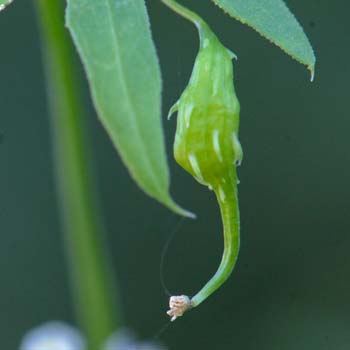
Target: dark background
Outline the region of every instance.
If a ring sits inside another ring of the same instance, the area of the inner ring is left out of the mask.
[[[242,243],[239,260],[231,279],[202,305],[168,327],[160,338],[174,350],[210,349],[279,350],[348,350],[350,346],[350,240],[349,83],[349,37],[348,14],[350,7],[346,1],[289,0],[288,4],[303,25],[315,49],[318,57],[315,82],[310,83],[307,70],[248,28],[231,19],[208,1],[191,1],[187,3],[206,18],[226,46],[237,54],[235,86],[242,106],[240,138],[244,151],[244,162],[239,170]],[[61,236],[51,154],[49,124],[38,32],[32,1],[18,1],[0,15],[1,50],[0,55],[0,282],[0,347],[7,350],[16,349],[23,334],[33,327],[52,319],[74,322]],[[167,297],[160,284],[159,272],[161,249],[179,221],[177,217],[143,194],[131,180],[99,123],[87,97],[88,119],[110,247],[119,281],[125,324],[137,331],[141,338],[152,338],[166,322]],[[166,123],[164,118],[172,177],[172,193],[179,203],[198,213],[198,220],[184,222],[178,231],[166,257],[164,266],[166,285],[175,293],[194,294],[215,271],[222,251],[221,225],[218,208],[213,195],[197,183],[174,163],[171,150],[176,119]],[[197,34],[192,26],[172,13],[157,1],[150,1],[150,12],[155,40],[162,66],[164,83],[164,115],[186,85],[197,49]]]

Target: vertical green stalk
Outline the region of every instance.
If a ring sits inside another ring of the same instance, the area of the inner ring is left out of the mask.
[[[58,190],[65,231],[65,243],[74,293],[76,309],[81,326],[87,338],[90,350],[98,350],[106,337],[116,330],[118,324],[116,304],[114,298],[114,286],[111,270],[103,240],[103,228],[96,199],[94,182],[92,176],[86,130],[84,111],[80,94],[79,77],[76,72],[73,47],[64,25],[64,12],[62,0],[35,0],[42,34],[43,52],[47,76],[47,88],[52,117],[51,120]]]

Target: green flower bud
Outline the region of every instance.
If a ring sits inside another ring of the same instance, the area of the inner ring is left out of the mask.
[[[233,75],[232,58],[236,57],[233,53],[223,46],[212,32],[207,27],[201,41],[201,45],[189,83],[176,104],[171,108],[170,114],[178,110],[177,127],[174,146],[174,155],[177,162],[201,183],[219,191],[220,184],[227,179],[234,168],[234,164],[240,164],[242,159],[242,149],[238,140],[239,114],[240,106],[233,85]]]

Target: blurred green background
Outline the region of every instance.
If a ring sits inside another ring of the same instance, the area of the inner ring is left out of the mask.
[[[350,234],[349,84],[350,74],[348,63],[350,58],[348,14],[350,4],[344,1],[310,0],[306,2],[289,0],[288,4],[303,25],[316,51],[317,59],[315,83],[310,83],[307,70],[248,28],[230,19],[208,1],[187,0],[187,4],[204,16],[224,43],[238,55],[239,59],[235,64],[235,85],[242,106],[240,138],[244,151],[244,162],[239,170],[242,242],[239,260],[231,279],[202,305],[168,327],[159,337],[173,350],[209,349],[280,350],[346,350],[350,348]],[[18,1],[0,15],[1,50],[0,55],[0,231],[0,339],[1,349],[16,349],[24,333],[33,327],[52,319],[75,322],[62,245],[62,235],[55,192],[48,113],[38,31],[32,1]],[[159,279],[160,258],[163,247],[180,219],[143,194],[131,180],[95,115],[88,96],[86,82],[82,79],[85,92],[87,115],[109,243],[120,288],[120,293],[126,326],[135,329],[142,338],[152,338],[168,320],[165,312],[168,300]],[[153,32],[162,67],[164,83],[164,121],[172,176],[172,193],[178,202],[197,213],[199,220],[183,222],[171,244],[164,263],[165,282],[173,293],[194,294],[216,270],[222,251],[221,225],[219,212],[214,196],[177,166],[172,158],[171,151],[175,128],[175,118],[167,123],[165,116],[169,107],[179,96],[188,80],[197,49],[197,34],[192,26],[172,13],[158,1],[149,1]]]

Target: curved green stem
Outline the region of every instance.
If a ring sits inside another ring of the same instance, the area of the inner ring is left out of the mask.
[[[239,211],[237,191],[237,179],[236,170],[234,170],[230,178],[224,183],[214,189],[220,207],[222,220],[223,224],[224,248],[222,259],[217,271],[209,281],[205,285],[191,300],[191,306],[196,307],[206,299],[224,283],[228,279],[232,272],[238,257],[240,242],[240,226]]]
[[[170,310],[166,311],[172,321],[181,316],[189,309],[196,307],[208,298],[212,294],[228,279],[232,272],[236,263],[239,252],[240,242],[240,225],[237,186],[238,181],[235,167],[230,172],[229,176],[225,177],[225,181],[216,182],[213,186],[220,207],[223,225],[224,237],[224,249],[222,259],[218,269],[213,276],[196,295],[191,298],[185,295],[171,296],[169,302]]]
[[[213,34],[206,22],[199,16],[197,14],[176,2],[175,0],[161,0],[162,2],[172,10],[184,18],[188,20],[194,24],[197,28],[199,33],[201,46],[204,44],[204,37],[208,37],[213,35]]]
[[[111,333],[115,331],[118,325],[114,283],[105,245],[102,239],[104,231],[96,198],[94,182],[90,165],[90,160],[86,131],[86,117],[83,109],[78,76],[75,69],[74,53],[70,38],[64,26],[63,0],[35,0],[42,37],[43,52],[47,78],[47,88],[52,117],[51,122],[59,199],[64,223],[65,243],[73,288],[76,309],[81,326],[87,338],[89,350],[97,350]]]

